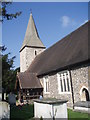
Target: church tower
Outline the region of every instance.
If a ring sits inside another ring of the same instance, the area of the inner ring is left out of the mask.
[[[30,16],[26,32],[24,40],[22,46],[20,50],[20,72],[22,72],[26,71],[36,56],[45,50],[45,47],[41,41],[38,34],[37,28],[36,28],[32,14],[31,12]]]

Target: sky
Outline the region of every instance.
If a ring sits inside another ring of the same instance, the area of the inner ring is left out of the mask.
[[[18,11],[22,11],[22,13],[17,19],[9,20],[11,21],[5,20],[4,21],[2,25],[2,44],[6,46],[7,48],[6,53],[10,52],[12,54],[8,57],[16,56],[14,63],[15,68],[19,67],[20,65],[20,55],[19,51],[22,45],[27,27],[28,22],[30,15],[30,9],[32,9],[32,14],[38,31],[40,38],[45,46],[47,48],[54,44],[73,31],[79,27],[86,22],[87,22],[88,18],[88,3],[86,2],[41,2],[13,2],[12,4],[7,7],[7,11],[11,13],[11,12],[14,13]]]

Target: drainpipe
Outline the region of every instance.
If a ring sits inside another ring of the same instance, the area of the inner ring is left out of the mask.
[[[72,80],[71,71],[69,69],[70,76],[71,88],[72,96],[73,106],[73,110],[74,108],[74,96],[73,87]]]

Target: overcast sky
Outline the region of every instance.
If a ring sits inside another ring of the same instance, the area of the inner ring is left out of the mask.
[[[19,51],[23,42],[27,26],[30,15],[30,9],[32,9],[32,12],[35,23],[40,37],[42,41],[47,48],[54,44],[55,43],[59,40],[67,35],[71,32],[73,31],[86,22],[87,22],[88,18],[88,3],[86,2],[71,2],[73,3],[67,2],[58,2],[54,3],[50,2],[46,3],[42,3],[38,2],[39,3],[33,2],[35,3],[27,2],[13,2],[12,5],[8,6],[7,11],[12,12],[22,11],[22,12],[21,16],[16,19],[11,20],[13,21],[9,21],[5,20],[3,23],[3,27],[2,31],[3,35],[3,45],[6,45],[7,49],[6,53],[9,52],[11,52],[11,56],[10,57],[15,55],[16,56],[15,63],[14,61],[15,68],[19,67],[20,63],[20,59]]]

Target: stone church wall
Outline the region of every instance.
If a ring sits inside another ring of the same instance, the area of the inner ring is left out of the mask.
[[[24,72],[26,69],[26,48],[24,48],[20,53],[20,72]]]
[[[76,68],[78,69],[71,70],[71,74],[73,87],[74,95],[74,102],[81,101],[81,94],[80,96],[81,92],[80,94],[81,91],[80,90],[84,87],[88,89],[88,67],[87,66],[83,66],[80,68]]]
[[[42,48],[36,48],[32,47],[34,48],[26,47],[20,52],[20,71],[23,72],[27,70],[31,63],[34,59],[36,57],[35,52],[35,50],[37,55],[44,51],[46,49]]]
[[[68,100],[68,103],[67,103],[69,107],[72,107],[73,103],[72,105],[72,93],[71,92],[69,93],[63,93],[65,94],[61,93],[60,95],[58,88],[58,85],[57,74],[53,74],[53,75],[48,76],[49,82],[49,93],[45,93],[43,89],[43,97],[46,98],[52,98],[63,99]],[[40,83],[41,81],[42,86],[44,86],[44,82],[43,78],[40,78]]]
[[[31,63],[34,59],[36,57],[35,52],[35,50],[37,55],[44,51],[44,49],[42,48],[31,48],[27,47],[26,52],[27,53],[26,56],[27,64],[26,62],[27,68],[29,67]]]
[[[86,86],[88,89],[88,67],[84,66],[86,67],[77,68],[73,70],[71,70],[72,83],[73,87],[74,97],[74,102],[81,101],[80,90],[83,86]],[[73,106],[72,97],[72,91],[69,93],[65,93],[65,92],[63,93],[59,93],[58,87],[57,72],[56,74],[48,75],[49,85],[49,93],[45,93],[43,90],[43,97],[46,98],[51,98],[64,99],[68,100],[68,104],[67,102],[68,107],[72,107]],[[44,87],[44,79],[42,78],[40,78],[40,81],[43,87]]]

